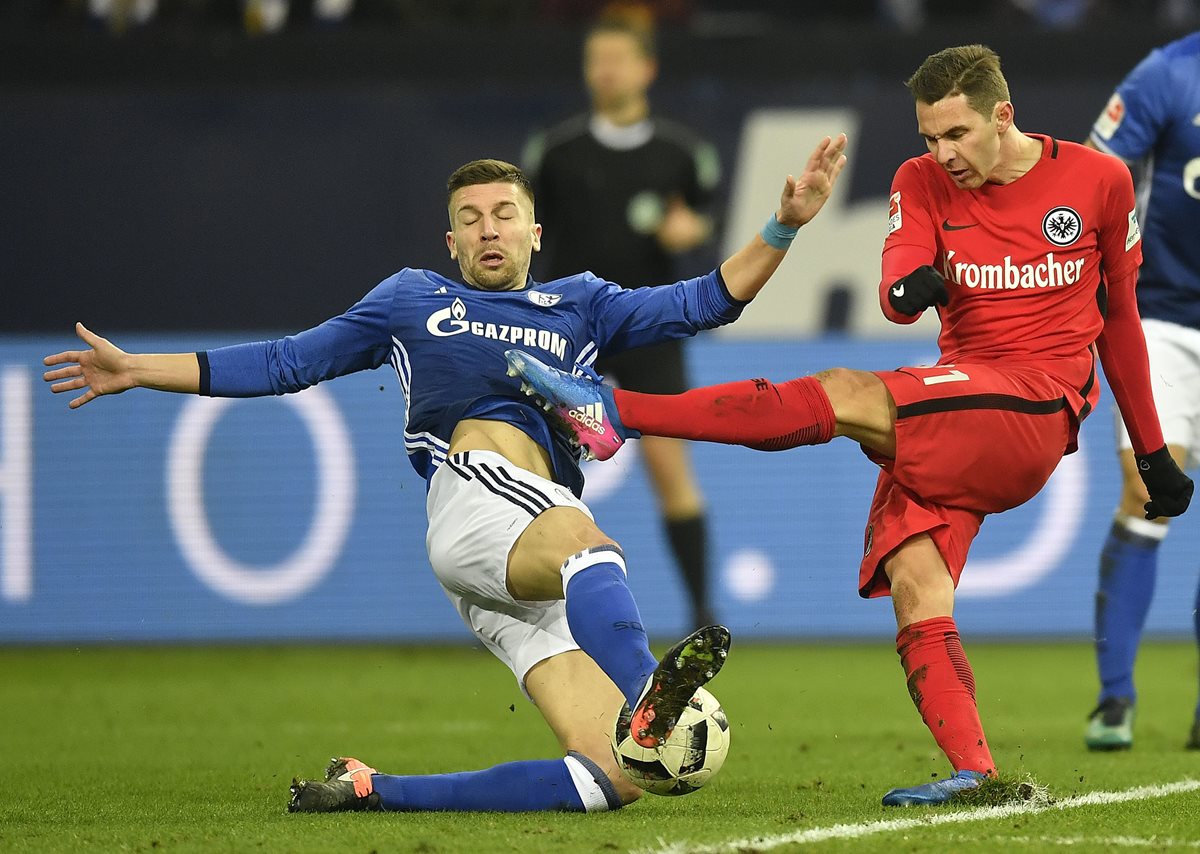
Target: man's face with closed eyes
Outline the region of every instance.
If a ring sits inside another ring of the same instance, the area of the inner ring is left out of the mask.
[[[482,289],[496,291],[521,289],[525,287],[533,251],[540,250],[541,226],[535,222],[532,200],[524,190],[514,183],[496,182],[462,187],[452,194],[449,205],[450,231],[445,234],[451,258],[457,260],[464,282]]]

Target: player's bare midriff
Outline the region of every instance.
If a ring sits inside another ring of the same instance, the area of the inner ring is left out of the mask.
[[[517,466],[547,479],[553,479],[551,463],[548,453],[525,433],[505,422],[479,419],[465,419],[457,424],[451,437],[449,450],[450,454],[473,450],[485,450],[500,454]]]

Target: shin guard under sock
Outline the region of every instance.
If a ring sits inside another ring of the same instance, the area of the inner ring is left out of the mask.
[[[632,708],[636,708],[638,700],[658,662],[650,651],[638,609],[627,583],[623,555],[616,546],[599,546],[574,554],[563,563],[562,572],[568,625],[576,642],[600,667],[620,690]]]
[[[759,450],[774,451],[829,442],[833,435],[836,421],[830,400],[816,377],[802,377],[778,385],[762,378],[698,388],[676,395],[652,395],[616,389],[614,395],[623,424],[644,434],[741,445]]]
[[[943,616],[920,621],[898,631],[896,643],[912,699],[935,740],[955,769],[992,773],[994,766],[976,707],[974,677],[962,647],[953,617]]]

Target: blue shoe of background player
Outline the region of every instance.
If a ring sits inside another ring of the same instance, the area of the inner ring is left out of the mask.
[[[1088,749],[1094,751],[1110,751],[1131,749],[1133,742],[1133,726],[1135,714],[1135,707],[1132,699],[1125,697],[1114,697],[1103,700],[1091,714],[1085,734],[1085,743]]]
[[[583,450],[586,459],[606,460],[615,454],[627,438],[636,438],[641,434],[625,429],[620,421],[611,388],[603,384],[599,376],[585,366],[576,366],[583,376],[574,375],[545,364],[525,352],[513,349],[505,352],[509,375],[522,378],[522,391],[538,399]]]
[[[958,793],[977,788],[986,777],[984,773],[968,770],[960,770],[952,777],[908,788],[897,788],[890,791],[882,798],[883,806],[925,806],[946,804]]]

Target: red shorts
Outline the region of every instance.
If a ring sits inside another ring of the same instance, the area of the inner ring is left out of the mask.
[[[859,579],[859,594],[866,597],[887,595],[891,590],[880,563],[906,540],[921,533],[930,534],[957,585],[970,546],[986,514],[1001,512],[1028,501],[1043,487],[1074,438],[1077,423],[1060,384],[1048,375],[1028,366],[1006,368],[982,363],[876,371],[897,405],[895,459],[866,452],[882,468],[869,515]]]

